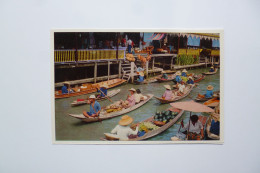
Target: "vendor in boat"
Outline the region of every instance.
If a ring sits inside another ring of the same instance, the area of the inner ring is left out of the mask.
[[[135,103],[138,104],[139,102],[147,99],[147,96],[143,96],[141,93],[140,89],[136,89],[136,93],[134,94],[135,98]]]
[[[180,83],[182,81],[181,76],[180,78],[181,73],[182,72],[178,71],[177,70],[176,75],[175,81],[178,83]]]
[[[163,79],[167,80],[168,78],[168,76],[166,72],[164,71],[160,72],[162,73],[162,75],[161,79]]]
[[[64,83],[61,90],[62,90],[62,94],[68,94],[68,89],[65,83]]]
[[[213,113],[211,115],[210,129],[209,129],[212,136],[215,135],[219,135],[220,131],[220,118],[219,114]]]
[[[90,111],[88,112],[84,111],[83,114],[84,116],[88,118],[97,117],[99,116],[101,110],[101,106],[100,106],[99,102],[96,101],[96,99],[95,95],[91,95],[89,98],[90,104]]]
[[[117,138],[119,138],[119,140],[127,140],[129,139],[128,136],[133,135],[137,135],[139,129],[138,126],[137,126],[135,130],[132,130],[130,126],[130,125],[133,121],[133,118],[127,115],[124,115],[121,119],[118,124],[111,132],[111,133],[116,135]]]
[[[144,80],[144,75],[143,71],[139,72],[138,71],[139,75],[137,81],[138,82],[143,82]]]
[[[130,95],[128,95],[126,101],[122,101],[121,99],[122,105],[123,108],[128,108],[134,106],[136,102],[135,101],[135,96],[136,90],[134,88],[130,88],[132,89],[129,89],[130,93]]]
[[[165,85],[163,86],[167,89],[166,90],[162,96],[162,99],[167,100],[171,100],[173,96],[173,95],[170,85]]]
[[[207,89],[206,94],[203,95],[199,94],[198,93],[198,97],[203,98],[212,98],[214,93],[213,92],[214,87],[212,85],[208,85]]]
[[[193,78],[192,80],[192,76],[189,76],[189,78],[187,82],[187,84],[193,85],[194,83]]]
[[[214,72],[215,71],[214,66],[211,66],[210,70],[208,71],[210,72]]]
[[[187,77],[187,71],[188,70],[184,69],[181,74],[181,76],[186,77]]]
[[[184,128],[188,133],[188,140],[200,140],[204,138],[204,134],[203,127],[202,123],[199,121],[199,117],[197,115],[193,115],[190,117],[190,121],[186,124],[185,123]]]
[[[107,95],[107,89],[110,87],[106,84],[104,84],[99,88],[96,89],[99,91],[96,91],[100,94],[97,95],[97,98],[104,97],[108,96]]]
[[[180,95],[184,94],[185,85],[183,81],[182,80],[180,84],[178,84],[178,89],[177,93],[174,94],[177,95],[182,96]]]

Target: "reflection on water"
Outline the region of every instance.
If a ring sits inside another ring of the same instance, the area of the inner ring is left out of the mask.
[[[55,100],[55,110],[56,140],[89,140],[93,141],[100,140],[101,137],[103,137],[103,133],[111,131],[120,120],[121,116],[101,122],[97,122],[88,124],[81,121],[75,118],[68,116],[69,113],[77,114],[81,113],[85,110],[89,111],[89,105],[84,105],[76,107],[71,107],[70,104],[72,101],[78,98],[86,98],[87,95],[83,95],[81,96]],[[114,102],[121,99],[126,99],[127,95],[129,94],[128,90],[132,87],[136,89],[139,88],[143,94],[148,93],[154,94],[154,95],[159,97],[163,94],[165,90],[163,85],[168,84],[172,85],[174,82],[169,82],[165,83],[153,83],[145,85],[141,85],[125,84],[113,89],[121,88],[121,92],[115,96],[111,98]],[[168,104],[161,104],[154,98],[147,103],[141,107],[134,111],[127,114],[133,117],[135,122],[141,121],[148,118],[153,115],[157,110],[160,111],[165,110],[171,106]],[[219,71],[217,74],[213,75],[206,76],[205,79],[200,82],[198,86],[193,89],[189,96],[180,101],[195,99],[198,93],[205,93],[208,85],[214,85],[214,91],[220,90],[220,78]],[[179,126],[179,122],[183,119],[185,124],[188,120],[189,116],[189,112],[185,112],[176,124],[164,132],[148,140],[168,140],[178,132]],[[188,72],[196,73],[197,74],[208,71],[208,69],[208,68],[199,69],[189,70]],[[108,100],[100,102],[102,107],[103,107],[111,103]]]

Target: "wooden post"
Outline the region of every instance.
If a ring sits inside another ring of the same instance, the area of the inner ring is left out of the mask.
[[[95,62],[94,71],[94,83],[96,83],[97,75],[97,62]]]
[[[180,35],[179,33],[178,42],[178,46],[177,55],[179,55],[179,49],[180,39]]]
[[[134,62],[131,62],[131,73],[130,71],[131,82],[134,83]]]
[[[205,63],[207,69],[207,55],[205,58]]]
[[[154,71],[154,67],[155,57],[153,57],[152,64],[152,71]]]
[[[121,67],[122,61],[119,61],[119,68],[118,66],[119,70],[119,75],[118,73],[120,79],[121,77],[121,69],[122,71]]]
[[[173,66],[173,61],[174,55],[171,59],[170,69],[172,70]]]
[[[110,77],[110,61],[108,61],[108,81]]]
[[[149,68],[148,70],[149,66],[149,61],[147,61],[146,64],[146,78],[148,78],[149,72],[148,73]]]

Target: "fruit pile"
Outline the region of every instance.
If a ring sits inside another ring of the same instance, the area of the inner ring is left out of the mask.
[[[159,127],[155,125],[151,122],[141,122],[139,125],[139,129],[140,133],[142,131],[148,132],[150,130],[155,130],[159,128]]]
[[[172,119],[178,114],[177,112],[167,111],[163,111],[161,112],[157,111],[155,117],[154,115],[154,119],[155,121],[159,121],[162,122],[167,123]]]

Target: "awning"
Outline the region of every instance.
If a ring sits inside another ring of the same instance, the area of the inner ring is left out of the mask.
[[[153,36],[148,39],[152,40],[160,40],[166,35],[164,34],[154,34]]]

